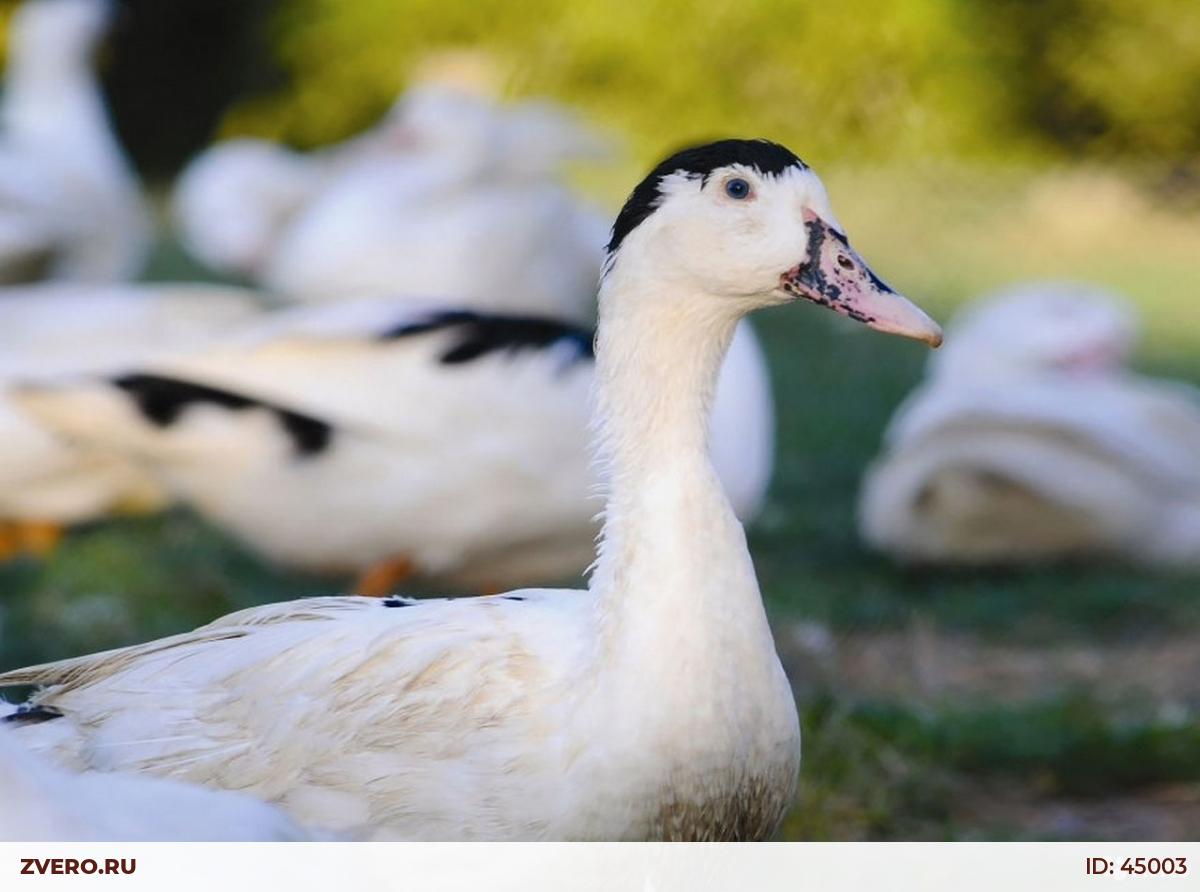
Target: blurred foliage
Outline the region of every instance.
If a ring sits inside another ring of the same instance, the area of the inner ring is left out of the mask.
[[[1185,0],[973,0],[978,30],[991,36],[985,49],[993,75],[1004,83],[1011,99],[1007,106],[1010,126],[1030,130],[1063,149],[1102,154],[1126,154],[1166,159],[1194,156],[1200,151],[1200,4]]]
[[[212,140],[228,107],[243,95],[281,87],[283,80],[273,62],[267,39],[267,21],[278,0],[117,0],[121,10],[102,59],[103,84],[110,101],[116,129],[138,168],[150,175],[173,173],[198,149]]]
[[[519,3],[491,0],[459,5],[438,0],[362,0],[353,4],[332,0],[295,0],[279,7],[277,37],[281,63],[293,79],[291,90],[234,117],[236,124],[306,145],[353,133],[378,116],[394,97],[414,64],[435,48],[471,46],[489,50],[507,76],[502,90],[509,95],[548,95],[579,105],[597,120],[633,136],[637,144],[661,153],[665,133],[671,143],[728,132],[759,132],[804,144],[806,152],[829,156],[853,146],[861,153],[925,152],[944,145],[972,146],[987,129],[977,112],[995,104],[994,85],[972,61],[970,38],[958,23],[954,0],[916,0],[903,4],[864,0],[851,15],[839,5],[768,0],[757,2],[666,0],[636,3],[552,0]]]
[[[287,91],[240,105],[227,122],[227,132],[254,132],[306,146],[338,139],[366,126],[388,106],[419,59],[438,49],[472,47],[491,53],[504,73],[503,93],[514,96],[546,95],[577,104],[598,121],[630,135],[639,155],[659,154],[667,144],[720,133],[763,133],[800,146],[813,161],[895,159],[933,154],[994,157],[1053,152],[1146,158],[1177,163],[1200,156],[1200,5],[1191,0],[914,0],[900,4],[877,0],[840,4],[779,0],[653,0],[635,3],[598,0],[482,0],[468,4],[429,0],[291,0],[278,6],[274,36],[280,63],[291,79]]]
[[[476,0],[470,3],[435,0],[116,0],[127,10],[107,59],[106,80],[121,133],[143,170],[166,174],[219,132],[261,135],[305,147],[336,141],[368,126],[384,112],[424,59],[441,51],[471,49],[494,62],[502,96],[549,96],[577,105],[596,122],[629,136],[640,161],[671,145],[716,134],[759,133],[797,145],[810,160],[825,167],[832,158],[863,162],[943,156],[998,158],[1084,157],[1150,160],[1200,177],[1200,6],[1189,0],[863,0],[841,5],[803,0]],[[17,2],[0,0],[0,28]]]

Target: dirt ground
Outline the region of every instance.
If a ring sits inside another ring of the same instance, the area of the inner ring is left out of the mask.
[[[1185,719],[1200,706],[1200,637],[1194,632],[1130,641],[1043,646],[989,642],[968,634],[943,632],[927,622],[915,622],[905,629],[834,634],[817,623],[794,623],[781,627],[777,645],[800,698],[831,692],[839,698],[912,704],[1020,704],[1081,692],[1115,705],[1135,703],[1164,720]],[[1024,838],[1082,840],[1194,840],[1200,838],[1200,784],[1169,784],[1104,795],[1072,798],[1054,794],[1037,776],[1003,779],[959,776],[950,781],[943,792],[949,819],[960,836],[993,839],[1018,835]]]
[[[1082,689],[1103,690],[1105,700],[1119,701],[1150,696],[1166,710],[1200,708],[1200,635],[1191,629],[1185,634],[1120,642],[1058,644],[1054,647],[990,643],[968,634],[942,632],[928,623],[914,622],[907,629],[833,634],[820,624],[794,623],[782,628],[776,642],[800,694],[809,686],[865,695],[919,701],[985,697],[1003,704],[1048,697]]]

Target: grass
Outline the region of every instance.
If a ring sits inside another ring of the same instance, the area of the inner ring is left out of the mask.
[[[335,582],[282,573],[253,557],[227,536],[181,510],[163,516],[121,520],[77,530],[49,561],[22,559],[0,565],[0,650],[6,667],[98,650],[187,630],[233,610],[301,595],[327,594],[338,590]]]
[[[1071,566],[1002,572],[903,571],[864,550],[854,537],[854,499],[861,470],[875,452],[888,416],[921,374],[924,348],[864,331],[813,308],[786,308],[757,318],[771,361],[779,413],[778,464],[771,497],[750,538],[768,607],[781,634],[800,620],[827,629],[837,644],[879,630],[927,627],[978,642],[1017,643],[1050,656],[1069,645],[1085,644],[1099,654],[1132,640],[1154,642],[1200,634],[1200,573],[1158,574],[1123,566]],[[806,736],[802,794],[784,829],[785,838],[997,838],[1152,835],[1160,828],[1088,818],[1064,830],[1046,817],[1046,809],[1071,806],[1087,816],[1101,803],[1134,801],[1154,809],[1163,786],[1200,792],[1200,694],[1173,700],[1150,684],[1134,708],[1113,698],[1103,671],[1071,694],[1049,696],[1039,683],[1007,690],[1005,697],[907,697],[849,689],[803,677],[804,662],[787,661],[795,670]],[[1127,293],[1145,316],[1146,336],[1140,367],[1200,384],[1200,225],[1155,207],[1124,179],[1103,171],[980,171],[932,166],[904,171],[835,171],[825,178],[858,249],[894,284],[944,318],[958,303],[982,290],[1024,278],[1050,275],[1099,281]],[[339,582],[289,574],[265,565],[227,537],[182,510],[157,518],[120,520],[75,531],[51,561],[0,565],[0,664],[11,666],[103,648],[187,629],[235,608],[301,594],[336,591]],[[197,270],[168,245],[151,271],[156,278],[189,277]],[[1183,810],[1185,832],[1200,833],[1200,815]]]
[[[768,601],[775,609],[819,619],[841,629],[907,622],[915,610],[929,615],[942,624],[990,635],[1037,634],[1125,635],[1136,629],[1163,629],[1200,624],[1197,574],[1151,574],[1128,566],[1083,566],[995,572],[905,570],[865,551],[854,535],[854,502],[860,472],[877,450],[883,423],[919,375],[922,348],[905,343],[894,343],[839,325],[817,313],[784,308],[759,321],[772,360],[780,401],[780,452],[770,502],[752,537],[756,562]],[[1192,380],[1200,380],[1200,367],[1196,367]]]
[[[989,800],[998,789],[1019,790],[1030,803],[1085,802],[1117,798],[1135,801],[1140,793],[1173,785],[1195,785],[1200,779],[1200,722],[1112,716],[1111,707],[1087,696],[1075,696],[1008,707],[952,703],[930,708],[892,702],[851,703],[824,694],[807,703],[801,714],[806,738],[804,781],[798,805],[785,826],[784,837],[795,839],[1012,839],[1053,836],[1032,826],[1006,823],[1006,815],[982,806],[982,820],[964,821],[961,816],[977,800]]]

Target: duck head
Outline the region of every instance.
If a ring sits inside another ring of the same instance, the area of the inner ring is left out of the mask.
[[[758,307],[806,300],[883,331],[939,345],[942,331],[928,315],[881,280],[851,247],[819,177],[790,150],[769,141],[729,139],[685,149],[662,161],[634,190],[615,222],[607,250],[604,284],[636,278],[653,281],[658,287],[640,290],[665,300],[686,295],[739,316]]]

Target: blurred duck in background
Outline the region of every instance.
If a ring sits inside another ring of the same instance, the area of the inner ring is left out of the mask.
[[[295,824],[275,807],[239,793],[213,790],[180,781],[125,773],[78,774],[53,764],[24,746],[13,731],[0,730],[0,763],[6,767],[0,782],[0,841],[284,841],[310,838]]]
[[[93,69],[93,58],[109,26],[114,11],[108,0],[27,0],[13,18],[0,120],[0,283],[25,282],[48,278],[87,282],[114,282],[134,277],[142,269],[152,230],[139,186],[112,131]]]
[[[1136,375],[1125,367],[1136,338],[1136,319],[1120,299],[1086,284],[1032,283],[996,294],[965,310],[950,328],[945,350],[930,361],[928,379],[899,409],[886,434],[884,452],[865,476],[860,505],[860,528],[867,543],[902,560],[933,563],[1000,564],[1102,555],[1155,564],[1200,564],[1200,393],[1185,385]]]
[[[599,152],[600,143],[564,112],[544,104],[503,106],[451,87],[425,86],[403,97],[390,119],[387,140],[409,148],[402,158],[382,151],[363,155],[330,182],[284,231],[263,273],[262,284],[272,293],[304,302],[393,294],[419,295],[477,309],[543,315],[583,322],[592,319],[607,221],[559,180],[561,166],[576,155]]]
[[[369,299],[280,314],[226,342],[149,362],[110,377],[25,388],[15,397],[22,409],[68,440],[127,457],[129,464],[152,471],[171,491],[278,563],[319,572],[357,574],[360,594],[385,594],[411,574],[461,587],[487,591],[577,576],[594,556],[597,504],[588,495],[594,479],[586,446],[590,390],[594,373],[591,331],[544,318],[489,314],[396,300]],[[773,463],[773,418],[766,366],[755,346],[742,344],[723,369],[713,407],[711,449],[718,473],[739,518],[752,519],[761,507]],[[750,334],[739,328],[735,345]]]
[[[325,177],[323,157],[296,152],[266,140],[245,138],[219,142],[193,159],[180,176],[172,195],[172,217],[176,231],[186,251],[213,271],[251,281],[257,280],[283,228],[313,195]]]
[[[394,110],[381,124],[351,139],[306,154],[265,139],[235,138],[219,142],[194,157],[180,174],[171,196],[171,215],[176,233],[187,251],[213,271],[261,284],[269,261],[287,227],[321,191],[358,162],[385,157],[395,164],[407,165],[412,150],[407,136],[401,135]]]
[[[564,110],[547,103],[530,102],[503,106],[463,87],[435,84],[420,84],[406,93],[380,125],[355,138],[316,153],[302,154],[262,140],[234,140],[214,146],[196,158],[183,173],[173,197],[173,217],[186,247],[215,270],[250,278],[284,300],[315,302],[387,294],[421,294],[457,305],[590,319],[607,223],[558,179],[562,166],[575,159],[602,157],[605,143]]]
[[[44,553],[53,548],[64,526],[93,520],[111,513],[154,511],[168,501],[165,490],[150,474],[123,456],[54,435],[17,406],[11,396],[16,383],[64,374],[99,373],[124,366],[157,352],[193,346],[219,333],[231,331],[261,313],[253,293],[222,286],[188,285],[85,285],[47,283],[0,289],[0,560],[19,552]]]

